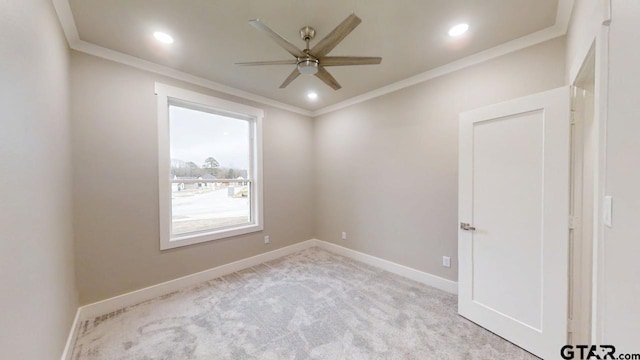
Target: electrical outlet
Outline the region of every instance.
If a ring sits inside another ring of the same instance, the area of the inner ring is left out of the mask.
[[[267,234],[265,237],[264,235],[264,242],[265,244],[269,244],[270,240],[270,238]]]
[[[346,232],[342,232],[341,237],[342,240],[346,240],[347,238],[347,234]]]
[[[451,258],[447,256],[443,256],[442,261],[442,266],[451,268]]]

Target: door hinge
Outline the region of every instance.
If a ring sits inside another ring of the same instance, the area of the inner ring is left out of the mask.
[[[574,229],[580,225],[580,220],[578,217],[570,216],[569,219],[569,229]]]

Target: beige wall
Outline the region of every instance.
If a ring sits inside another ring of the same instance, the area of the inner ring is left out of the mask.
[[[68,49],[50,1],[44,0],[0,1],[0,170],[0,292],[0,357],[4,359],[55,359],[61,356],[77,307],[77,296],[73,263],[73,234],[72,230],[70,126],[68,112]]]
[[[73,174],[77,270],[80,302],[86,304],[231,262],[313,238],[314,218],[312,179],[312,120],[308,117],[242,100],[81,53],[71,52],[71,85],[74,167]],[[263,108],[265,112],[263,127],[265,228],[263,232],[163,251],[159,251],[157,166],[156,103],[153,84],[157,81]],[[263,244],[263,235],[270,235],[270,245]]]
[[[604,263],[602,287],[604,318],[602,326],[603,334],[603,343],[616,345],[618,352],[640,352],[640,347],[638,343],[640,331],[640,307],[637,302],[640,297],[640,236],[638,230],[638,217],[640,213],[640,168],[639,164],[640,150],[640,120],[638,114],[638,107],[640,76],[640,51],[637,26],[640,20],[640,4],[634,0],[613,1],[612,18],[609,36],[609,56],[608,113],[606,135],[606,194],[613,196],[613,207],[612,228],[605,227],[603,256]]]
[[[458,113],[474,108],[562,86],[565,78],[565,38],[561,37],[451,74],[319,117],[315,120],[316,194],[317,211],[316,234],[318,238],[452,280],[457,280],[457,201]],[[452,256],[452,268],[441,267],[442,255]],[[348,232],[348,241],[339,240],[341,231]]]

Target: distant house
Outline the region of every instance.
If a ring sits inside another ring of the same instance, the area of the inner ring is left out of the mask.
[[[172,191],[181,191],[187,189],[196,189],[201,188],[203,184],[189,181],[190,182],[179,182],[177,181],[184,180],[197,180],[202,178],[200,177],[179,177],[174,175],[173,178],[172,187]]]
[[[249,184],[246,182],[244,177],[240,176],[235,179],[239,181],[236,184],[236,186],[245,186]]]
[[[191,189],[196,189],[209,188],[217,190],[226,185],[226,184],[207,182],[198,182],[194,180],[214,180],[218,178],[211,174],[207,173],[199,177],[181,177],[174,175],[172,179],[172,191],[179,191]],[[182,183],[181,180],[186,180]]]
[[[203,175],[198,179],[207,180],[213,180],[217,179],[217,177],[211,174],[207,174],[209,173]],[[208,187],[216,189],[221,185],[218,183],[202,183],[202,187]]]

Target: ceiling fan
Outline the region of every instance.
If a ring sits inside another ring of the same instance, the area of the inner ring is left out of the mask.
[[[334,66],[359,65],[373,65],[381,63],[382,57],[329,56],[326,55],[332,50],[351,32],[363,21],[355,15],[351,14],[323,39],[310,49],[308,44],[315,36],[316,31],[312,27],[306,26],[300,29],[300,36],[306,43],[306,48],[301,50],[272,30],[258,19],[248,21],[251,25],[271,38],[279,45],[296,58],[292,60],[264,61],[254,62],[241,62],[235,64],[244,66],[267,65],[296,65],[295,69],[279,87],[283,89],[301,74],[314,75],[335,90],[341,89],[341,84],[323,67]]]

